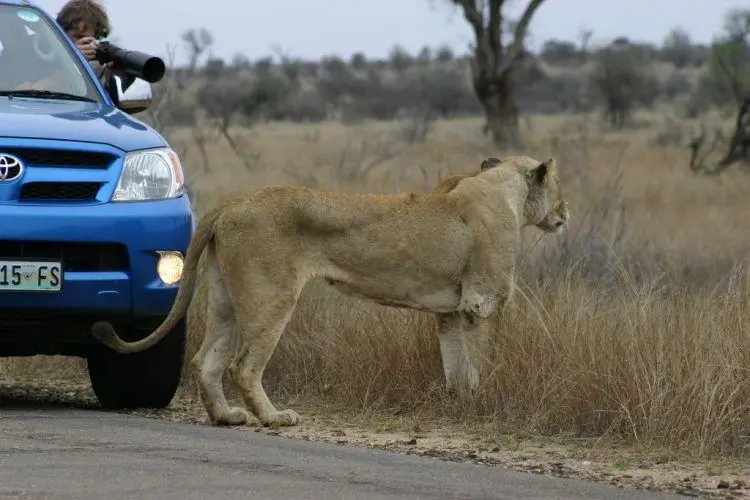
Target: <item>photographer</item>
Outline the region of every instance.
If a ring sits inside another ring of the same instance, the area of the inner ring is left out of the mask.
[[[84,57],[110,96],[114,95],[114,90],[111,85],[113,76],[117,73],[113,67],[113,63],[102,64],[97,60],[96,51],[96,43],[109,34],[110,28],[108,16],[104,8],[96,0],[69,0],[57,14],[56,20],[71,39]],[[69,91],[62,84],[66,79],[62,76],[61,69],[54,73],[34,81],[26,81],[14,87],[19,90],[30,89]]]
[[[95,0],[69,0],[58,13],[56,20],[76,45],[112,98],[116,101],[116,91],[112,88],[114,75],[118,75],[123,81],[123,88],[127,88],[137,76],[151,83],[160,81],[165,71],[164,63],[160,58],[144,53],[115,46],[105,40],[110,31],[108,16],[104,8]]]
[[[159,82],[165,73],[165,65],[161,58],[142,52],[121,48],[105,40],[110,31],[108,17],[103,7],[95,0],[69,0],[58,13],[56,20],[58,24],[65,32],[91,67],[95,75],[112,99],[117,102],[118,90],[113,76],[119,76],[123,92],[139,78],[151,83]],[[65,69],[59,68],[51,75],[32,81],[23,82],[15,86],[15,89],[47,90],[56,89],[63,92],[71,92],[58,88],[65,85]]]
[[[105,88],[108,92],[111,78],[115,73],[111,62],[103,65],[97,61],[95,45],[96,41],[108,37],[110,30],[109,19],[106,10],[95,0],[69,0],[57,14],[56,21],[66,32],[86,59]]]

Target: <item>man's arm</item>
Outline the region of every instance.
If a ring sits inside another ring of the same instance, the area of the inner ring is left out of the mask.
[[[66,81],[65,76],[65,71],[61,69],[51,75],[35,81],[29,81],[21,83],[15,86],[14,90],[27,90],[31,89],[36,90],[49,90],[61,92],[71,92],[70,88],[62,88],[61,82]]]

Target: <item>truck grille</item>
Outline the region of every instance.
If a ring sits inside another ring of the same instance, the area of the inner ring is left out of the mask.
[[[80,167],[100,169],[106,169],[117,157],[110,153],[89,151],[54,149],[45,148],[41,149],[35,148],[5,147],[0,146],[0,152],[10,154],[16,156],[22,160],[25,164],[30,165],[54,167]]]
[[[57,259],[63,262],[65,271],[126,271],[129,266],[127,251],[124,245],[115,243],[60,242],[0,240],[0,259],[29,259]]]
[[[23,185],[19,200],[25,201],[48,200],[56,200],[65,201],[69,200],[82,201],[94,200],[102,183],[94,182],[32,182]]]

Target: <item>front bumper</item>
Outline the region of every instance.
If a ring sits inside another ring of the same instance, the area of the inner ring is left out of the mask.
[[[156,272],[157,250],[176,250],[185,254],[195,226],[193,214],[188,197],[183,196],[177,199],[142,202],[118,202],[76,206],[70,205],[40,204],[36,205],[0,204],[0,240],[9,241],[72,243],[76,244],[97,243],[121,244],[125,249],[127,263],[124,269],[102,271],[98,270],[66,271],[61,292],[0,292],[0,318],[25,311],[110,314],[121,316],[165,316],[173,304],[179,283],[169,286],[162,283]]]

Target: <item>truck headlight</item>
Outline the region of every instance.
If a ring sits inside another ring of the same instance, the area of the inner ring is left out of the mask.
[[[174,198],[181,196],[184,191],[184,177],[180,161],[177,154],[169,148],[154,149],[127,153],[119,180],[113,196],[113,201],[133,201],[154,200]]]
[[[162,282],[168,285],[176,284],[181,279],[184,265],[182,253],[176,251],[156,251],[159,256],[157,264],[157,273]]]

